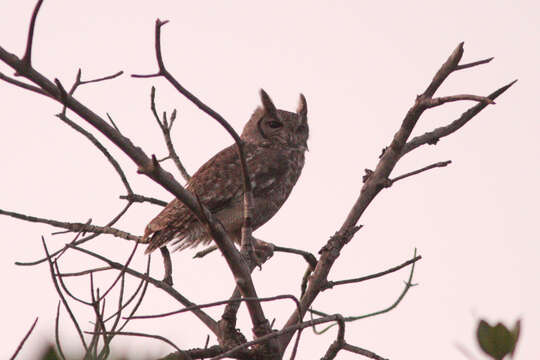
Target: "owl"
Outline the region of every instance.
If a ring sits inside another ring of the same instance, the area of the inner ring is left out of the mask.
[[[297,181],[303,168],[309,132],[307,121],[307,102],[301,93],[298,108],[295,113],[277,109],[266,92],[261,89],[260,93],[262,105],[256,109],[245,126],[240,138],[244,143],[244,153],[253,194],[254,206],[252,217],[253,230],[257,229],[273,217],[285,202]],[[218,153],[208,161],[195,173],[187,184],[186,189],[197,195],[201,202],[223,226],[228,235],[235,243],[240,244],[243,219],[243,184],[240,161],[236,145],[231,145]],[[145,252],[149,253],[166,245],[172,245],[172,250],[180,250],[202,244],[208,244],[213,240],[204,226],[180,200],[174,199],[147,225],[141,242],[149,244]]]

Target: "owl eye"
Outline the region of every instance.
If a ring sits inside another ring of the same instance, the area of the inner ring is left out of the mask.
[[[280,122],[275,120],[272,120],[267,123],[269,127],[274,129],[282,127],[284,125]]]

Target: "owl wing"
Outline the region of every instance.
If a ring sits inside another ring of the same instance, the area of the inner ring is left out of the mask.
[[[186,188],[197,196],[203,205],[213,213],[226,206],[243,189],[239,177],[235,175],[240,170],[240,163],[234,146],[229,146],[207,161],[192,177],[188,183]],[[145,252],[149,253],[176,238],[181,239],[187,235],[188,227],[197,220],[188,208],[179,200],[175,198],[147,225],[141,242],[149,244]]]
[[[192,177],[186,188],[196,195],[204,206],[213,214],[233,206],[241,206],[243,190],[243,183],[241,173],[241,167],[237,151],[236,145],[231,145],[217,154],[203,165]],[[179,240],[185,237],[189,226],[197,221],[195,217],[191,212],[182,202],[175,198],[147,225],[142,242],[146,241],[151,236],[146,252],[148,253],[162,246],[175,238]],[[264,196],[268,189],[276,186],[277,179],[287,170],[287,160],[277,152],[247,143],[245,147],[246,159],[255,197]],[[235,212],[235,216],[242,216],[241,211]]]

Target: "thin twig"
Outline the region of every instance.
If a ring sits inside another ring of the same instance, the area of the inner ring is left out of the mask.
[[[396,182],[403,179],[420,173],[434,168],[441,167],[445,167],[453,162],[449,159],[448,161],[438,162],[427,166],[417,170],[398,176],[390,180],[389,185],[391,185]]]
[[[351,352],[362,355],[369,358],[376,360],[389,360],[386,358],[384,358],[369,350],[364,349],[347,343],[344,343],[341,349]]]
[[[140,279],[144,279],[150,283],[166,292],[183,305],[187,307],[196,305],[190,301],[170,286],[160,281],[149,276],[136,271],[128,267],[125,272]],[[123,270],[124,265],[110,260],[94,252],[69,244],[67,246],[101,260],[117,270]],[[191,311],[215,334],[219,336],[217,324],[212,318],[200,309],[195,309]]]
[[[62,360],[66,360],[66,359],[61,346],[59,334],[59,327],[60,309],[61,301],[58,301],[55,322],[55,338],[56,346],[58,350],[58,354]]]
[[[31,57],[33,40],[35,24],[37,17],[38,13],[43,2],[43,0],[38,0],[38,1],[33,11],[29,27],[25,53],[22,59],[22,61],[26,66],[31,67]]]
[[[343,318],[345,322],[350,322],[375,316],[388,312],[396,308],[403,299],[411,287],[416,286],[416,284],[413,284],[412,281],[416,262],[413,262],[411,268],[410,274],[408,279],[403,290],[395,302],[386,308],[378,311],[363,315],[357,316],[348,316]],[[321,331],[318,332],[314,330],[317,334],[321,334],[325,332],[330,328],[334,326],[333,324],[327,327]],[[318,312],[321,316],[328,316],[321,312]],[[414,258],[416,258],[416,248],[414,254]],[[313,313],[317,313],[316,311],[309,310]]]
[[[13,212],[7,211],[0,209],[0,215],[5,215],[30,222],[44,223],[53,226],[67,229],[73,232],[83,232],[104,234],[108,234],[128,240],[138,241],[140,237],[118,229],[107,226],[99,226],[82,223],[72,223],[36,217]]]
[[[43,247],[49,263],[50,272],[53,283],[56,290],[61,300],[69,315],[72,320],[83,345],[85,351],[88,351],[88,346],[85,340],[82,332],[78,323],[65,298],[62,293],[55,276],[53,262],[50,257],[49,251],[48,251],[44,237],[41,237]]]
[[[448,125],[441,127],[435,129],[422,135],[414,137],[404,145],[401,153],[401,157],[420,146],[427,144],[435,144],[440,138],[448,136],[461,128],[488,105],[485,103],[478,103],[478,104],[470,108],[466,111],[457,119],[452,122]],[[500,88],[486,97],[490,99],[494,100],[518,81],[515,80]]]
[[[86,275],[93,272],[98,272],[113,269],[113,268],[109,266],[104,266],[106,267],[100,267],[81,271],[77,272],[65,273],[57,273],[57,274],[59,278],[64,277],[75,277],[79,276]]]
[[[292,295],[285,294],[276,296],[261,298],[237,298],[218,301],[199,305],[194,305],[186,307],[182,309],[164,313],[151,315],[143,315],[133,316],[129,319],[144,319],[159,318],[178,314],[199,309],[234,303],[238,303],[247,301],[251,301],[266,302],[279,300],[284,299],[289,299],[294,301],[299,310],[300,303],[296,297]]]
[[[141,294],[139,298],[128,316],[133,316],[136,312],[142,303],[142,302],[145,297],[149,282],[145,279],[143,277],[141,284],[145,283],[144,284]],[[151,256],[148,256],[147,266],[146,271],[144,275],[148,278],[149,276],[150,270]],[[124,323],[122,324],[118,330],[119,331],[121,331],[126,327],[130,320],[126,319]],[[129,300],[126,304],[130,302],[132,300]]]
[[[212,360],[216,360],[224,358],[228,356],[232,355],[238,351],[256,344],[264,343],[268,340],[287,334],[293,333],[297,330],[306,328],[315,325],[335,321],[342,315],[330,315],[330,316],[313,320],[303,322],[295,324],[291,326],[286,327],[279,331],[276,331],[266,335],[260,337],[256,339],[237,346],[211,359]]]
[[[10,360],[14,360],[22,348],[24,344],[34,329],[35,325],[37,324],[38,318],[37,316],[30,328],[25,335],[18,345],[16,349],[14,354],[10,357]]]
[[[378,194],[387,186],[388,180],[397,163],[404,153],[411,150],[407,142],[420,117],[427,108],[428,103],[435,93],[450,74],[456,70],[463,55],[463,43],[460,43],[436,73],[433,79],[422,94],[418,96],[415,102],[405,116],[399,128],[391,142],[386,148],[373,172],[366,180],[362,187],[360,194],[341,227],[330,239],[320,252],[321,256],[315,269],[311,275],[307,288],[301,299],[302,311],[292,313],[284,327],[285,329],[304,317],[305,311],[309,309],[325,284],[330,270],[344,247],[353,238],[355,227],[366,209]],[[481,102],[474,106],[475,111],[470,111],[468,116],[471,118],[487,106],[487,102]],[[288,333],[280,337],[280,347],[285,348],[291,340],[292,335]],[[507,89],[500,89],[495,93],[499,94]],[[494,101],[493,93],[489,98]]]
[[[17,86],[30,91],[38,93],[39,94],[49,97],[51,96],[38,87],[19,81],[8,76],[0,72],[0,79],[12,84],[13,85]]]
[[[183,178],[188,182],[191,178],[189,174],[182,163],[175,149],[171,139],[171,132],[174,121],[176,117],[176,111],[175,109],[171,115],[170,121],[169,125],[167,121],[166,113],[163,114],[163,120],[161,121],[157,112],[155,102],[155,88],[156,87],[152,86],[151,91],[151,110],[162,132],[169,154],[168,158],[172,159]]]
[[[65,115],[65,114],[61,113],[56,115],[59,119],[84,136],[104,155],[111,164],[115,170],[118,174],[128,194],[132,194],[133,192],[125,174],[123,170],[117,161],[95,136],[71,120]]]
[[[277,252],[291,253],[294,254],[301,255],[305,260],[313,269],[315,268],[317,264],[317,260],[315,256],[311,253],[303,250],[291,248],[283,247],[275,245],[274,246],[274,251]]]
[[[106,76],[100,78],[89,80],[80,81],[79,84],[82,85],[86,84],[99,82],[108,80],[113,79],[120,76],[125,72],[121,71],[118,71],[118,72],[112,75]]]
[[[202,258],[214,251],[218,249],[219,248],[215,245],[214,245],[207,247],[207,248],[197,252],[193,257],[193,259],[198,258]]]
[[[457,65],[455,69],[455,71],[456,71],[472,67],[484,64],[491,62],[494,58],[495,57],[492,57],[485,59],[469,63]]]
[[[118,281],[123,277],[125,272],[134,256],[139,244],[138,240],[134,245],[133,249],[120,272],[116,278],[106,291],[105,291],[101,297],[97,299],[98,302],[105,298],[105,297],[115,286]]]
[[[244,198],[242,237],[241,245],[245,248],[250,248],[244,244],[252,242],[251,231],[251,226],[252,216],[251,211],[253,207],[252,188],[243,149],[244,144],[240,137],[228,122],[219,114],[195,96],[180,84],[176,79],[166,68],[162,57],[161,44],[161,27],[168,22],[157,19],[155,26],[155,52],[159,70],[156,74],[148,76],[143,76],[131,75],[135,77],[149,77],[162,76],[169,81],[173,87],[200,109],[218,122],[229,134],[234,140],[237,148],[241,166],[241,170],[243,182]],[[247,265],[239,254],[234,246],[221,240],[221,233],[218,237],[210,226],[210,233],[223,254],[229,266],[235,277],[244,297],[254,298],[258,297]],[[246,303],[256,336],[263,335],[270,332],[269,323],[265,316],[262,308],[259,303],[250,301]],[[160,167],[156,160],[148,170],[150,171]],[[278,349],[278,345],[274,343],[270,345],[275,353]],[[201,216],[198,216],[199,220],[203,220]]]
[[[430,108],[440,106],[445,104],[449,102],[461,101],[466,100],[474,101],[482,103],[491,104],[496,104],[493,100],[488,97],[466,94],[460,94],[462,95],[457,95],[441,97],[433,98],[427,98],[423,100],[424,104],[426,108]]]
[[[328,281],[327,284],[322,287],[323,290],[331,288],[334,286],[339,285],[355,283],[361,282],[365,281],[384,276],[391,273],[399,270],[409,265],[413,264],[422,259],[422,255],[418,255],[411,259],[406,261],[399,265],[391,268],[384,271],[369,275],[363,277],[350,279],[337,281]]]
[[[165,207],[168,203],[162,200],[151,197],[143,196],[145,195],[133,194],[129,194],[127,195],[123,195],[118,198],[122,199],[127,200],[131,202],[141,202],[139,203],[148,202],[157,205]]]
[[[168,339],[160,335],[156,335],[144,333],[134,332],[107,332],[107,334],[115,335],[132,336],[151,338],[160,340],[170,345],[174,348],[181,353],[185,353],[180,348],[171,341]],[[103,334],[103,332],[90,332],[86,331],[85,333],[90,334]]]

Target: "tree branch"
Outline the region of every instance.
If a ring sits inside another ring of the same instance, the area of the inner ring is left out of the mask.
[[[82,223],[72,223],[36,217],[13,212],[7,211],[0,209],[0,215],[5,215],[30,222],[42,223],[61,228],[67,229],[72,232],[108,234],[128,240],[132,240],[136,241],[140,240],[140,237],[118,229],[107,226],[99,226]]]
[[[161,121],[157,112],[155,104],[155,87],[152,86],[151,91],[151,109],[154,116],[163,134],[166,145],[169,153],[169,157],[172,159],[183,178],[188,182],[191,178],[181,161],[175,149],[171,139],[171,133],[172,127],[176,118],[176,109],[172,112],[169,123],[167,119],[165,111],[163,115],[163,120]]]
[[[450,164],[451,164],[451,160],[447,160],[449,161],[438,162],[427,166],[417,170],[398,176],[390,180],[388,186],[390,186],[396,182],[403,179],[420,173],[434,168],[441,167],[445,167]]]
[[[420,146],[427,144],[436,144],[440,138],[447,136],[455,132],[461,128],[476,115],[488,105],[485,103],[480,103],[466,110],[462,115],[447,126],[440,127],[432,131],[413,138],[404,145],[401,156],[406,154]],[[490,99],[494,100],[518,81],[515,80],[500,88],[486,97]]]
[[[363,277],[350,279],[337,281],[328,281],[322,288],[323,291],[332,288],[337,285],[356,283],[365,281],[384,276],[393,272],[395,272],[409,265],[413,264],[422,259],[422,256],[418,255],[409,260],[405,261],[405,262],[397,266],[391,268],[384,271],[369,275]]]
[[[219,114],[203,102],[181,85],[171,73],[166,69],[163,61],[161,47],[161,27],[168,22],[157,19],[155,26],[155,49],[156,57],[159,69],[158,73],[149,76],[162,76],[169,81],[174,88],[201,110],[217,121],[229,134],[234,140],[237,148],[241,166],[241,171],[243,180],[244,194],[243,205],[244,203],[244,215],[242,231],[241,247],[244,249],[253,249],[251,233],[252,231],[252,213],[253,205],[252,188],[249,176],[243,148],[244,144],[237,133],[227,121]],[[250,298],[256,298],[258,297],[250,275],[249,267],[238,253],[226,235],[220,234],[217,239],[213,230],[211,234],[227,261],[234,275],[243,296]],[[259,303],[255,301],[247,301],[247,305],[253,326],[253,331],[256,337],[267,334],[271,331],[269,324]],[[278,344],[268,344],[273,348],[273,352],[277,352]],[[197,217],[204,223],[204,218],[200,216]],[[222,238],[229,240],[227,245]],[[134,77],[144,77],[146,76],[131,75]],[[211,227],[212,221],[209,221]]]
[[[20,342],[14,353],[10,358],[10,360],[14,360],[24,345],[24,344],[34,329],[36,324],[37,324],[38,318],[37,316],[30,328],[27,332],[23,338]]]
[[[285,328],[295,323],[304,316],[305,312],[311,305],[327,281],[327,277],[329,272],[344,246],[349,242],[357,229],[356,225],[368,206],[388,182],[388,178],[399,160],[405,152],[406,143],[422,113],[427,109],[430,99],[448,76],[457,69],[463,54],[463,43],[460,43],[441,67],[423,94],[419,95],[414,104],[407,113],[393,139],[382,155],[377,166],[371,175],[366,179],[358,198],[338,232],[333,236],[321,250],[321,256],[313,273],[309,285],[301,299],[302,311],[293,313],[285,325]],[[285,349],[291,339],[291,334],[287,333],[280,337],[281,348]],[[471,118],[486,106],[488,102],[482,102],[475,106],[475,112],[470,114]],[[492,101],[495,97],[489,97]]]
[[[140,279],[143,279],[148,282],[167,293],[183,305],[187,307],[197,305],[190,301],[166,283],[158,280],[127,267],[124,272]],[[110,266],[118,270],[123,270],[124,265],[110,260],[100,255],[88,250],[67,243],[67,247],[80,251],[107,263]],[[219,335],[217,324],[212,318],[200,309],[195,309],[191,311],[217,336]]]

